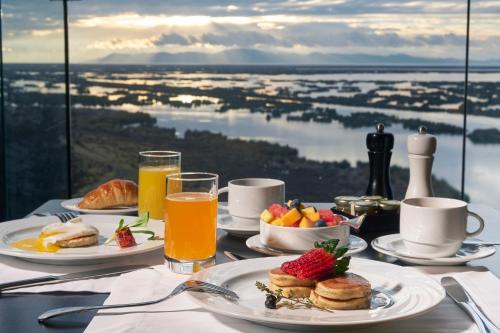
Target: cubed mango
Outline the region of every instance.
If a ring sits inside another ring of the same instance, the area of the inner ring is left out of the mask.
[[[310,221],[315,222],[320,219],[320,215],[318,211],[317,211],[315,207],[311,206],[301,210],[302,215],[308,218]]]
[[[266,209],[261,213],[260,218],[260,219],[266,223],[270,223],[274,218],[271,212],[270,212]]]
[[[315,223],[307,218],[308,217],[303,217],[300,221],[299,227],[302,228],[309,228],[314,227],[314,225]]]
[[[274,220],[269,223],[276,226],[284,226],[284,224],[281,218],[278,218]]]
[[[302,217],[302,215],[298,209],[294,208],[287,213],[283,216],[281,218],[285,226],[292,226],[295,222],[299,221]]]

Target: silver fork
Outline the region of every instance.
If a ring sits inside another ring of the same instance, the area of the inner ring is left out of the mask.
[[[58,213],[51,214],[49,213],[36,213],[32,215],[42,217],[47,216],[55,216],[63,223],[64,223],[78,216],[79,215],[73,212],[60,212]]]
[[[38,317],[38,322],[43,323],[48,319],[68,314],[77,313],[94,310],[120,308],[142,306],[154,304],[165,301],[183,292],[188,290],[200,292],[208,292],[218,294],[228,298],[228,299],[233,300],[239,299],[239,296],[234,292],[228,289],[206,282],[195,280],[188,280],[179,285],[168,295],[162,298],[155,300],[143,302],[120,304],[106,305],[75,307],[67,307],[52,309],[45,312]]]

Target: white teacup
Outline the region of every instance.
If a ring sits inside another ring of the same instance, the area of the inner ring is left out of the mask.
[[[484,227],[484,221],[480,216],[467,210],[467,203],[463,201],[449,198],[427,197],[422,198],[409,198],[402,201],[400,211],[400,233],[406,247],[410,255],[422,258],[436,258],[452,256],[457,252],[465,238],[477,235],[481,233]],[[479,221],[479,226],[477,230],[473,232],[467,232],[467,218],[470,214]]]
[[[282,180],[263,178],[243,178],[229,181],[228,186],[220,189],[219,194],[228,192],[228,205],[219,205],[219,208],[228,210],[234,221],[238,223],[254,224],[258,224],[260,219],[260,213],[274,203],[283,203],[285,199],[285,184]]]

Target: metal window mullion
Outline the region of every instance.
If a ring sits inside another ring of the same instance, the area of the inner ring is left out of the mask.
[[[0,147],[0,221],[4,221],[7,217],[7,199],[6,168],[5,170],[6,163],[5,150],[6,152],[5,143],[6,145],[5,122],[5,118],[4,83],[3,50],[3,20],[2,16],[3,12],[2,1],[0,0],[0,100],[0,134],[1,138]]]
[[[71,94],[70,85],[69,58],[69,38],[68,17],[68,13],[67,0],[63,0],[64,32],[64,53],[65,84],[66,87],[65,92],[65,102],[66,106],[65,123],[66,146],[67,176],[67,193],[69,199],[72,195],[72,183],[71,160],[72,162],[71,153],[71,105],[70,92]]]
[[[464,96],[463,119],[462,144],[462,151],[461,190],[461,199],[463,200],[465,197],[465,174],[466,152],[467,124],[468,102],[468,85],[469,63],[469,50],[470,28],[470,20],[471,0],[467,0],[467,6],[466,29],[466,34],[465,57],[465,67],[464,90]]]

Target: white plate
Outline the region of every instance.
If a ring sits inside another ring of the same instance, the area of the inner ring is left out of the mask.
[[[133,234],[138,245],[127,248],[121,248],[113,242],[107,245],[103,244],[106,239],[113,234],[121,218],[125,219],[126,224],[132,222],[137,218],[130,216],[94,215],[82,215],[83,222],[95,226],[99,231],[99,245],[79,248],[63,248],[54,253],[48,253],[28,251],[13,248],[9,245],[14,241],[29,238],[36,238],[44,226],[51,223],[59,222],[58,218],[53,216],[41,217],[34,217],[6,222],[0,223],[0,254],[35,262],[58,265],[69,265],[92,264],[121,258],[125,256],[130,256],[154,251],[163,247],[163,240],[147,240],[148,235],[142,234]],[[164,225],[162,221],[150,220],[148,226],[156,234],[162,237],[164,230]]]
[[[395,257],[404,262],[420,265],[445,266],[460,265],[470,261],[484,258],[493,255],[496,251],[495,246],[474,245],[464,244],[454,256],[449,257],[428,259],[424,258],[417,258],[410,255],[404,244],[404,243],[399,234],[392,234],[374,239],[371,243],[372,247],[377,251],[387,255]]]
[[[260,242],[260,233],[247,239],[246,243],[247,247],[257,252],[262,253],[267,255],[276,256],[290,255],[294,253],[293,253],[271,248],[264,245]],[[353,255],[361,252],[366,249],[368,245],[365,240],[353,235],[349,235],[349,249],[346,255]],[[305,251],[297,251],[296,253],[302,253]],[[313,244],[311,244],[312,249]]]
[[[226,212],[222,212],[219,210],[217,227],[225,231],[229,234],[239,237],[246,237],[254,235],[259,233],[259,222],[257,219],[255,224],[241,223],[236,221]]]
[[[118,215],[123,214],[130,214],[134,213],[138,210],[136,206],[132,207],[120,207],[105,209],[83,209],[78,206],[79,202],[84,198],[75,198],[73,199],[66,200],[61,203],[62,207],[68,210],[88,214]]]
[[[193,278],[228,287],[239,295],[240,299],[236,302],[232,302],[222,297],[207,293],[189,292],[193,299],[208,311],[235,318],[247,320],[260,324],[284,329],[305,330],[313,330],[342,328],[352,328],[356,326],[367,326],[379,323],[418,316],[436,307],[445,298],[445,291],[436,281],[413,269],[367,259],[353,258],[350,264],[350,271],[364,277],[370,281],[372,288],[379,288],[390,291],[395,303],[390,307],[371,310],[338,310],[333,313],[314,309],[294,309],[280,308],[276,310],[266,309],[264,305],[265,295],[255,287],[255,281],[268,282],[267,275],[268,270],[280,266],[283,262],[297,258],[293,257],[274,257],[262,258],[239,261],[218,265],[194,274]]]

